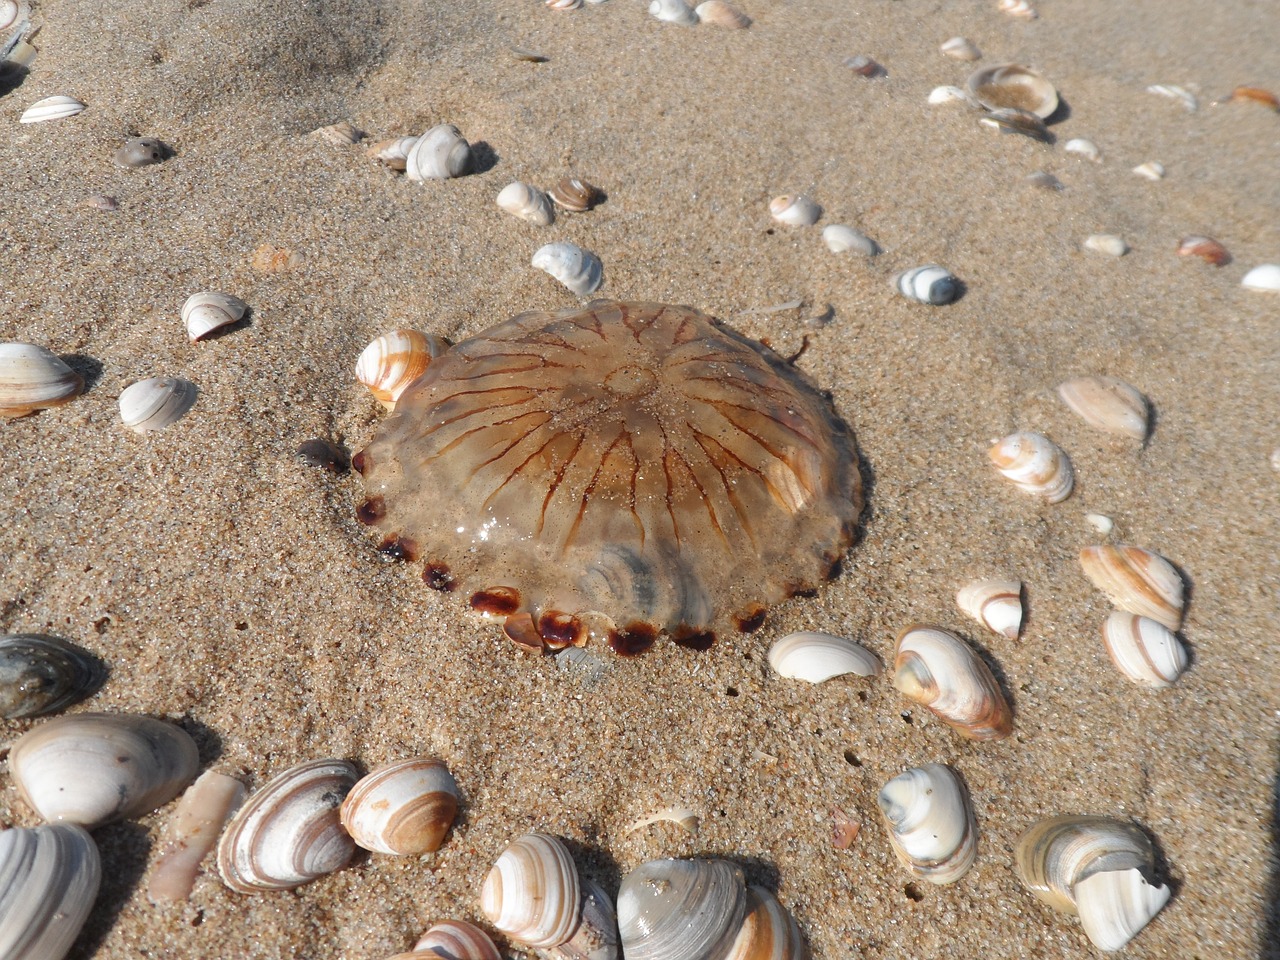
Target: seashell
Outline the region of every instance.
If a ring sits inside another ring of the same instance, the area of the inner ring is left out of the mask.
[[[512,45],[509,49],[510,53],[518,60],[535,63],[545,63],[550,61],[550,57],[535,50]],[[595,0],[595,2],[603,2],[603,0]]]
[[[1095,873],[1077,882],[1073,889],[1082,928],[1093,944],[1103,951],[1119,951],[1156,916],[1171,896],[1167,886],[1148,883],[1140,869]]]
[[[1241,284],[1245,288],[1258,291],[1269,292],[1280,291],[1280,264],[1263,264],[1249,270],[1242,279]]]
[[[378,768],[356,783],[342,803],[340,815],[343,826],[359,846],[375,852],[407,856],[433,852],[439,848],[457,813],[458,795],[455,781],[445,764],[438,759],[422,757],[395,762]]]
[[[910,699],[925,706],[964,736],[972,740],[987,741],[1003,739],[1012,732],[1012,714],[996,680],[987,666],[963,640],[946,630],[928,624],[913,624],[903,631],[897,640],[893,679],[894,686]]]
[[[1159,95],[1179,101],[1188,112],[1195,112],[1198,108],[1198,101],[1195,95],[1181,86],[1158,84],[1148,86],[1145,90],[1149,93]]]
[[[294,888],[344,867],[354,853],[355,844],[342,827],[338,807],[357,779],[356,767],[344,760],[323,759],[302,762],[275,776],[242,806],[222,835],[218,845],[218,870],[223,881],[233,892],[250,893]]]
[[[567,941],[549,949],[536,951],[545,960],[620,960],[620,947],[616,912],[613,902],[604,889],[595,881],[584,878],[581,882],[582,895],[580,911],[581,919],[572,937]]]
[[[1026,493],[1045,497],[1051,503],[1060,503],[1071,495],[1074,484],[1074,474],[1070,459],[1064,451],[1042,434],[1024,431],[1011,434],[996,442],[987,453],[997,470]]]
[[[998,10],[1012,17],[1027,20],[1033,20],[1038,18],[1038,12],[1025,0],[998,0]]]
[[[553,947],[568,941],[579,923],[581,891],[577,869],[566,846],[556,837],[539,833],[531,833],[518,838],[500,855],[484,881],[481,893],[481,910],[490,921],[502,934],[533,948]]]
[[[547,195],[540,190],[522,182],[517,181],[506,186],[497,194],[496,203],[501,209],[537,226],[547,226],[553,222],[555,215],[551,201]]]
[[[1101,162],[1102,158],[1101,151],[1094,142],[1084,138],[1072,138],[1065,143],[1063,149],[1067,152],[1076,154],[1093,162]]]
[[[450,920],[435,924],[426,931],[415,944],[412,953],[398,955],[405,960],[423,960],[427,958],[438,958],[442,960],[502,960],[502,956],[487,934],[479,928],[467,922]]]
[[[1222,244],[1209,237],[1194,235],[1187,235],[1180,240],[1176,252],[1181,256],[1197,256],[1216,266],[1222,266],[1230,262],[1231,258],[1230,254]]]
[[[875,78],[887,76],[887,71],[876,60],[864,55],[856,55],[845,58],[843,62],[845,66],[855,73],[866,78]]]
[[[8,720],[38,716],[59,711],[85,698],[97,690],[104,678],[104,671],[95,657],[73,643],[52,636],[25,634],[0,636],[0,718]]]
[[[84,384],[83,378],[45,347],[24,343],[0,343],[0,417],[22,417],[39,410],[64,404],[75,398],[82,391]]]
[[[746,913],[741,927],[726,960],[807,960],[809,954],[796,921],[768,890],[759,886],[749,886],[746,891]]]
[[[899,292],[908,298],[924,304],[937,305],[944,305],[956,300],[962,290],[958,279],[943,267],[936,265],[925,265],[904,271],[894,276],[892,283]]]
[[[939,46],[940,52],[944,55],[961,61],[972,62],[981,59],[981,53],[974,43],[966,38],[957,36],[949,39]]]
[[[245,302],[229,294],[207,291],[191,295],[184,304],[181,310],[181,317],[186,327],[189,339],[194,343],[217,329],[237,322],[245,316],[248,306]]]
[[[9,769],[23,799],[46,821],[69,821],[91,829],[109,822],[144,815],[173,799],[191,782],[200,767],[196,744],[186,732],[175,725],[141,715],[93,713],[82,713],[53,719],[31,729],[16,741],[9,755]]]
[[[408,178],[415,181],[456,178],[468,172],[472,160],[470,146],[457,127],[451,124],[439,124],[418,138],[407,155],[405,171]]]
[[[584,212],[590,209],[600,197],[600,190],[592,184],[575,177],[564,177],[546,193],[558,207],[568,212]]]
[[[648,8],[650,15],[662,21],[685,26],[695,26],[699,21],[698,13],[684,0],[652,0]]]
[[[887,782],[878,794],[878,804],[889,831],[889,837],[895,853],[911,874],[935,884],[949,884],[961,878],[972,866],[976,857],[976,823],[964,784],[953,770],[943,764],[931,763],[910,769]]]
[[[577,296],[589,295],[600,287],[603,279],[603,268],[599,258],[592,253],[568,242],[553,242],[538,249],[532,258],[531,265],[548,273]]]
[[[1254,102],[1266,106],[1275,111],[1280,111],[1280,98],[1270,91],[1262,88],[1239,86],[1234,88],[1231,94],[1221,102]]]
[[[819,683],[836,676],[852,673],[861,676],[875,676],[881,672],[881,663],[872,653],[851,640],[819,632],[796,632],[782,638],[771,646],[768,653],[768,661],[773,670],[784,677],[805,680],[811,683]]]
[[[830,812],[832,820],[832,846],[836,849],[840,850],[849,849],[860,833],[861,823],[839,808],[833,806]]]
[[[419,137],[407,136],[379,141],[369,146],[366,150],[366,154],[370,157],[397,171],[405,171],[408,157]]]
[[[732,29],[744,29],[749,27],[752,22],[751,18],[725,0],[706,0],[696,6],[695,11],[700,22],[714,26]]]
[[[822,214],[822,207],[803,195],[783,195],[773,199],[769,205],[770,214],[775,221],[790,226],[808,226],[816,223]]]
[[[1117,235],[1103,234],[1093,234],[1086,238],[1082,244],[1083,249],[1118,258],[1125,255],[1130,249],[1126,241]]]
[[[663,809],[653,814],[639,818],[626,828],[625,833],[630,834],[645,827],[661,822],[673,822],[686,833],[692,836],[697,834],[700,823],[700,817],[696,812],[690,809],[676,806]]]
[[[1012,108],[1002,108],[991,112],[979,119],[979,124],[996,130],[1001,133],[1018,134],[1047,143],[1053,143],[1053,136],[1040,118],[1028,111]]]
[[[354,145],[366,137],[366,133],[355,126],[346,119],[332,124],[321,127],[313,131],[313,135],[335,146],[344,147]]]
[[[747,899],[742,870],[734,863],[716,859],[660,859],[641,864],[623,879],[617,899],[617,912],[623,952],[627,960],[667,960],[674,957],[705,958],[727,958],[745,918]]]
[[[982,580],[970,583],[957,592],[956,603],[961,610],[990,629],[1015,641],[1021,629],[1024,611],[1021,600],[1022,585],[1020,581],[994,580]]]
[[[1071,379],[1058,385],[1057,392],[1062,400],[1091,426],[1110,433],[1128,436],[1140,442],[1145,441],[1149,428],[1149,408],[1145,396],[1134,387],[1118,379],[1104,376],[1086,376]]]
[[[56,95],[41,99],[25,110],[19,118],[19,122],[25,124],[65,118],[74,116],[86,109],[86,105],[73,97],[62,95]]]
[[[1046,171],[1038,171],[1028,175],[1024,179],[1026,183],[1037,188],[1056,191],[1064,189],[1064,185],[1054,176]]]
[[[114,160],[118,165],[135,168],[161,163],[168,157],[170,150],[162,141],[152,138],[132,138],[125,141],[114,155]]]
[[[544,0],[546,6],[551,9],[556,10],[572,10],[579,9],[582,5],[583,0]]]
[[[935,87],[928,96],[928,104],[937,105],[954,102],[972,103],[970,96],[965,90],[955,86],[946,85]]]
[[[102,194],[92,194],[77,203],[78,207],[92,208],[106,212],[113,212],[119,209],[119,201],[113,196]]]
[[[9,30],[29,18],[30,8],[26,0],[0,0],[0,31]]]
[[[967,78],[966,85],[969,92],[981,105],[992,111],[1010,108],[1033,114],[1042,120],[1048,119],[1057,109],[1059,104],[1058,93],[1052,84],[1041,75],[1027,67],[1014,63],[986,66],[975,71]]]
[[[1110,534],[1114,528],[1114,521],[1109,517],[1105,515],[1097,513],[1086,513],[1085,518],[1092,528],[1100,534],[1106,536]]]
[[[833,224],[824,228],[822,235],[825,243],[833,253],[853,252],[867,256],[875,256],[881,251],[875,242],[860,232],[848,226],[841,224]]]
[[[1163,165],[1154,161],[1148,161],[1133,168],[1131,172],[1151,181],[1157,181],[1163,179],[1165,175],[1165,169]]]
[[[55,824],[31,828],[14,827],[0,831],[0,955],[7,960],[59,960],[70,951],[96,899],[101,879],[100,857],[95,843],[84,829],[75,824]]]
[[[207,770],[183,793],[165,829],[165,836],[148,884],[147,895],[151,903],[188,900],[194,885],[200,864],[213,847],[226,822],[245,799],[247,789],[238,779],[213,770]]]
[[[197,386],[183,378],[149,378],[132,384],[121,393],[118,401],[121,418],[125,426],[137,433],[153,432],[166,428],[181,419],[195,404],[198,394]]]
[[[444,353],[451,345],[447,339],[413,330],[394,330],[371,341],[362,352],[355,366],[355,376],[387,410],[393,410],[404,390],[422,375],[432,360]]]
[[[278,247],[272,244],[265,243],[258,246],[251,254],[249,259],[250,265],[255,271],[262,273],[283,273],[291,271],[301,266],[305,259],[303,254],[285,247]]]
[[[1114,611],[1102,626],[1103,638],[1114,665],[1127,677],[1140,685],[1156,688],[1170,687],[1185,670],[1189,662],[1186,648],[1173,632],[1154,620],[1123,611]]]
[[[1079,553],[1080,563],[1086,576],[1118,608],[1156,621],[1171,630],[1178,630],[1181,624],[1185,602],[1184,582],[1174,566],[1158,554],[1140,547],[1123,544],[1088,546]]]

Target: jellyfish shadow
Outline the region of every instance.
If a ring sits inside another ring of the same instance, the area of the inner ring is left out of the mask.
[[[85,923],[68,956],[69,960],[87,960],[98,953],[122,912],[135,893],[145,872],[151,848],[151,842],[146,829],[138,823],[120,822],[98,828],[94,833],[102,864],[101,883],[97,897]]]
[[[1272,816],[1270,827],[1269,862],[1269,874],[1266,880],[1265,902],[1259,935],[1260,950],[1259,955],[1260,960],[1280,960],[1280,742],[1276,748],[1277,760],[1275,777],[1273,781]]]

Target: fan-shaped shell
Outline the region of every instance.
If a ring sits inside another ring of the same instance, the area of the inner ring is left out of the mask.
[[[31,105],[19,118],[19,122],[25,124],[65,118],[76,115],[85,109],[86,105],[73,97],[62,95],[55,95],[40,100]]]
[[[1056,89],[1041,75],[1022,65],[1010,63],[982,67],[969,76],[966,84],[969,91],[975,99],[990,110],[1012,108],[1029,112],[1042,119],[1047,119],[1057,110],[1059,99]]]
[[[581,898],[580,921],[573,935],[568,941],[551,948],[538,951],[539,956],[547,960],[617,960],[620,956],[620,944],[615,906],[607,893],[598,883],[588,878],[581,878]]]
[[[148,883],[147,896],[152,903],[186,900],[192,891],[200,864],[213,847],[227,821],[244,800],[247,792],[245,786],[237,779],[214,770],[207,770],[183,794],[165,828],[165,834]]]
[[[372,772],[357,782],[343,802],[340,813],[343,825],[359,846],[372,851],[400,855],[417,855],[438,850],[458,810],[457,785],[443,761],[432,758],[414,758],[388,764]]]
[[[696,6],[695,11],[700,22],[709,25],[731,29],[745,29],[751,25],[751,18],[725,0],[705,0]]]
[[[441,124],[432,128],[416,140],[406,158],[405,174],[410,180],[421,181],[433,179],[447,179],[462,176],[470,169],[472,157],[470,147],[458,128],[451,124]]]
[[[56,637],[41,635],[16,634],[0,637],[0,719],[16,719],[54,713],[86,697],[96,690],[103,678],[103,672],[95,657],[76,645]]]
[[[1186,648],[1174,633],[1154,620],[1123,611],[1116,611],[1109,616],[1102,628],[1103,638],[1113,663],[1127,677],[1136,683],[1155,688],[1170,687],[1186,669],[1188,662]]]
[[[1001,439],[988,450],[989,458],[998,471],[1026,493],[1045,497],[1051,503],[1060,503],[1070,496],[1074,487],[1074,473],[1070,459],[1063,450],[1042,434],[1024,431],[1012,434]]]
[[[355,767],[345,760],[322,759],[303,762],[280,773],[250,797],[229,824],[218,844],[218,870],[226,886],[241,894],[294,888],[344,867],[354,853],[355,845],[340,823],[339,805],[358,777]]]
[[[596,255],[571,243],[562,241],[547,244],[537,250],[533,256],[531,264],[534,268],[544,270],[577,296],[589,295],[598,289],[603,279],[603,266]]]
[[[646,862],[629,873],[622,881],[617,904],[619,927],[624,956],[629,960],[726,960],[740,930],[746,911],[746,892],[741,869],[728,861],[663,859]]]
[[[444,353],[450,346],[449,340],[414,330],[395,330],[371,340],[356,362],[355,373],[357,380],[367,387],[376,399],[389,410],[394,410],[396,403],[404,390],[424,373],[432,360]]]
[[[137,433],[153,432],[166,428],[181,419],[194,405],[198,396],[198,389],[194,383],[178,377],[156,377],[139,381],[125,388],[118,400],[121,419],[125,426]]]
[[[547,193],[548,197],[559,207],[569,212],[584,212],[590,209],[598,199],[600,192],[597,187],[577,177],[566,176],[557,182]]]
[[[807,960],[809,954],[799,927],[792,916],[766,888],[751,885],[746,892],[746,910],[745,917],[727,960]]]
[[[1166,559],[1147,549],[1126,544],[1089,546],[1080,551],[1080,565],[1088,579],[1120,609],[1149,618],[1176,632],[1181,625],[1185,600],[1184,583],[1176,568]]]
[[[1140,441],[1145,441],[1149,427],[1149,414],[1147,400],[1141,392],[1129,384],[1116,378],[1104,376],[1084,376],[1068,380],[1057,386],[1058,393],[1064,403],[1093,427],[1111,433],[1128,436]]]
[[[69,402],[83,390],[84,379],[44,346],[12,342],[0,344],[0,417],[22,417],[41,409],[57,406]]]
[[[181,310],[181,318],[186,327],[189,339],[194,343],[219,328],[237,322],[245,316],[249,305],[231,294],[209,291],[192,294],[184,304]]]
[[[972,618],[995,632],[1016,641],[1021,629],[1023,617],[1023,608],[1021,598],[1022,585],[1020,581],[1002,580],[980,580],[968,584],[957,593],[956,600],[958,607]]]
[[[175,725],[144,716],[125,714],[82,713],[53,719],[30,730],[16,741],[9,755],[9,770],[24,800],[47,821],[66,821],[92,828],[117,820],[144,815],[177,796],[194,778],[200,765],[196,744],[186,732]]]
[[[570,939],[580,920],[581,890],[577,869],[565,844],[556,837],[538,832],[521,836],[504,850],[485,879],[481,893],[481,909],[490,922],[503,934],[525,945],[536,948],[554,947]]]
[[[1161,180],[1165,177],[1166,170],[1162,164],[1156,161],[1149,161],[1138,165],[1131,169],[1133,173],[1143,178],[1154,182]]]
[[[917,624],[909,627],[899,636],[896,651],[893,681],[895,687],[910,699],[925,706],[967,738],[982,741],[1003,739],[1012,732],[1012,714],[996,680],[987,666],[960,637],[938,627]]]
[[[698,16],[693,7],[683,0],[652,0],[649,6],[650,15],[662,21],[687,26],[695,26],[698,22]]]
[[[851,252],[874,257],[879,251],[878,245],[870,238],[858,231],[844,224],[833,224],[824,228],[822,235],[828,249],[835,253]]]
[[[770,201],[769,208],[770,214],[775,221],[790,226],[808,226],[816,223],[822,214],[822,207],[804,195],[781,195]]]
[[[1169,900],[1171,893],[1167,886],[1149,883],[1141,869],[1129,869],[1096,873],[1077,882],[1074,889],[1077,911],[1084,931],[1094,945],[1104,951],[1119,951],[1148,924]]]
[[[932,305],[944,305],[953,301],[959,296],[960,288],[959,281],[945,267],[930,264],[910,269],[895,275],[892,281],[898,292],[910,299],[920,303]]]
[[[537,226],[547,226],[553,222],[555,216],[551,200],[547,195],[537,188],[525,183],[517,181],[507,185],[497,195],[496,202],[500,209]]]
[[[447,920],[435,924],[423,933],[410,953],[397,955],[404,960],[423,960],[428,957],[440,960],[502,960],[501,954],[485,932],[472,924],[462,921]]]
[[[1109,817],[1086,815],[1065,815],[1040,820],[1027,829],[1016,841],[1014,853],[1015,870],[1025,886],[1039,899],[1054,909],[1067,914],[1077,913],[1074,889],[1081,881],[1096,873],[1133,869],[1138,869],[1150,874],[1155,864],[1154,848],[1148,836],[1135,824]]]
[[[935,884],[947,884],[960,879],[972,866],[976,857],[976,824],[964,785],[956,773],[945,765],[932,763],[908,770],[887,782],[878,794],[879,807],[889,830],[890,841],[898,858],[912,874]]]
[[[774,643],[768,653],[769,664],[776,672],[785,677],[819,683],[839,675],[852,673],[861,676],[875,676],[881,672],[881,663],[870,651],[850,640],[825,633],[807,631],[789,634]]]
[[[69,952],[92,908],[98,892],[101,875],[100,858],[95,843],[82,827],[67,823],[28,828],[16,827],[0,830],[0,956],[8,960],[59,960]]]

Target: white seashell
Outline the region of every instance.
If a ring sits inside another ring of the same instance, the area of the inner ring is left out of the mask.
[[[1165,175],[1165,169],[1162,164],[1154,161],[1148,161],[1133,168],[1132,172],[1143,178],[1153,181],[1157,181],[1163,179]]]
[[[235,323],[242,319],[248,310],[248,305],[243,301],[229,294],[208,291],[194,294],[187,299],[181,310],[181,317],[186,327],[189,339],[196,342],[218,328]]]
[[[46,821],[68,821],[92,829],[108,822],[145,815],[175,797],[191,782],[200,767],[197,745],[185,731],[175,725],[141,715],[93,713],[82,713],[56,718],[31,729],[16,741],[9,755],[9,770],[24,800]]]
[[[687,808],[675,806],[663,809],[653,814],[639,818],[627,827],[625,832],[629,834],[648,826],[661,822],[670,822],[674,823],[689,835],[696,835],[699,829],[700,817],[695,811]]]
[[[1092,528],[1102,536],[1106,536],[1110,534],[1114,528],[1114,521],[1109,517],[1105,515],[1097,513],[1086,513],[1085,518]]]
[[[582,895],[580,911],[581,919],[575,932],[569,940],[552,948],[535,951],[544,960],[620,960],[620,941],[615,907],[607,892],[595,881],[583,878],[581,882]]]
[[[1171,563],[1157,554],[1143,548],[1124,544],[1088,546],[1079,553],[1080,563],[1088,579],[1120,609],[1154,620],[1171,630],[1180,629],[1185,602],[1185,589],[1181,576]]]
[[[981,59],[981,53],[973,42],[963,37],[952,37],[939,46],[940,52],[946,56],[959,60],[969,62]]]
[[[1101,151],[1094,142],[1084,138],[1072,138],[1065,143],[1063,148],[1066,152],[1073,153],[1093,162],[1101,162],[1102,158]]]
[[[821,217],[822,207],[803,195],[783,195],[773,199],[769,204],[770,214],[775,221],[790,226],[812,226]]]
[[[1038,17],[1038,13],[1027,0],[998,0],[998,10],[1014,18],[1029,20],[1033,20]]]
[[[152,903],[187,900],[192,890],[200,863],[213,847],[224,825],[246,796],[246,788],[239,780],[210,769],[202,774],[183,794],[165,829],[165,836],[147,887],[148,898]]]
[[[74,116],[86,109],[86,105],[73,97],[62,95],[55,95],[39,100],[26,110],[19,118],[19,122],[25,124],[65,118]]]
[[[677,957],[700,958],[725,958],[737,937],[745,916],[747,897],[741,868],[729,861],[700,859],[690,860],[664,859],[643,863],[623,878],[617,900],[617,913],[623,952],[627,960],[669,960]]]
[[[852,673],[861,676],[876,676],[883,670],[879,660],[869,651],[851,640],[819,632],[796,632],[782,638],[771,646],[768,653],[769,664],[780,676],[819,683],[836,676]]]
[[[966,643],[952,633],[932,625],[914,624],[903,631],[897,641],[892,685],[910,699],[923,705],[967,738],[980,741],[1000,740],[1010,735],[1013,723],[1011,711],[991,671]]]
[[[503,851],[485,879],[481,893],[481,909],[490,922],[503,934],[525,945],[536,948],[553,947],[568,941],[579,923],[581,890],[577,869],[566,846],[556,837],[539,833],[521,836]]]
[[[945,765],[932,763],[907,770],[884,785],[878,795],[879,808],[889,829],[889,837],[895,853],[911,874],[936,884],[947,884],[960,879],[972,866],[976,857],[976,825],[965,787],[955,772]]]
[[[1198,108],[1198,101],[1195,95],[1181,86],[1173,85],[1157,84],[1146,87],[1148,93],[1159,95],[1179,101],[1188,112],[1195,112]]]
[[[893,278],[892,283],[899,292],[908,298],[924,304],[937,305],[947,304],[958,298],[960,291],[960,284],[956,277],[943,267],[936,265],[926,265],[901,272]]]
[[[521,219],[538,226],[549,226],[554,220],[555,214],[550,198],[539,189],[518,181],[505,186],[498,194],[496,202],[501,209]]]
[[[725,0],[706,0],[696,6],[695,11],[700,22],[711,25],[731,29],[744,29],[750,26],[752,22],[750,17]]]
[[[997,441],[987,452],[996,469],[1026,493],[1045,497],[1051,503],[1061,502],[1071,495],[1074,484],[1074,474],[1070,459],[1064,451],[1042,434],[1031,432],[1017,432]]]
[[[833,224],[824,228],[822,236],[829,250],[835,253],[851,252],[868,256],[876,256],[880,251],[875,241],[858,231],[848,226],[841,224]]]
[[[502,956],[487,934],[482,930],[467,922],[450,920],[437,923],[424,932],[414,946],[412,953],[402,954],[391,960],[411,960],[427,960],[432,957],[441,960],[502,960]]]
[[[652,0],[649,6],[650,15],[662,21],[685,26],[696,26],[699,20],[696,10],[683,0]]]
[[[1130,249],[1126,241],[1117,235],[1103,234],[1094,234],[1087,237],[1082,243],[1082,247],[1087,250],[1118,258],[1125,255]]]
[[[989,110],[1015,109],[1031,113],[1042,120],[1047,119],[1057,110],[1059,103],[1058,93],[1052,84],[1041,75],[1027,67],[1014,63],[1007,63],[984,67],[975,71],[967,78],[966,87],[974,99]]]
[[[603,267],[597,256],[569,242],[555,242],[543,246],[536,251],[531,262],[532,267],[545,271],[577,296],[586,296],[598,289],[603,279]]]
[[[354,145],[366,137],[365,132],[357,128],[349,120],[342,120],[335,123],[321,127],[313,131],[313,135],[335,146],[344,147]]]
[[[1128,436],[1141,442],[1146,440],[1149,428],[1149,408],[1145,396],[1134,387],[1116,378],[1101,376],[1086,376],[1071,379],[1060,384],[1057,389],[1060,398],[1091,426],[1110,433]]]
[[[30,8],[26,0],[0,0],[0,31],[9,30],[28,18],[30,14]]]
[[[980,623],[1012,640],[1016,640],[1021,629],[1023,617],[1023,608],[1021,600],[1022,585],[1020,581],[995,580],[982,580],[968,584],[957,593],[956,601],[959,608]]]
[[[956,86],[944,85],[933,88],[928,97],[928,104],[937,105],[955,102],[964,102],[972,105],[972,100],[967,92]]]
[[[406,136],[379,141],[369,146],[366,152],[368,156],[384,164],[394,170],[402,171],[406,169],[408,156],[420,137]]]
[[[583,0],[545,0],[545,5],[549,8],[555,10],[572,10],[579,9],[582,5]]]
[[[1123,611],[1114,611],[1102,626],[1103,639],[1114,664],[1124,675],[1136,683],[1155,688],[1170,687],[1185,670],[1188,664],[1188,656],[1184,645],[1172,631],[1154,620]]]
[[[406,157],[406,174],[409,179],[419,181],[456,178],[468,172],[472,161],[470,147],[457,127],[451,124],[439,124],[418,138]]]
[[[1119,951],[1156,916],[1169,900],[1171,892],[1167,886],[1148,883],[1141,870],[1135,869],[1099,872],[1078,881],[1073,888],[1077,911],[1084,931],[1094,945],[1104,951]]]
[[[181,419],[194,405],[198,396],[198,389],[195,384],[181,378],[149,378],[130,385],[121,392],[118,402],[121,418],[125,426],[137,433],[153,432],[166,428]]]
[[[746,913],[741,927],[726,960],[807,960],[809,955],[799,928],[794,919],[769,891],[760,886],[749,886],[746,892]]]
[[[238,812],[222,835],[218,845],[218,871],[225,885],[236,893],[251,893],[294,888],[344,867],[354,853],[355,845],[340,823],[339,805],[358,777],[354,765],[343,760],[323,759],[303,762],[283,771],[254,793]]]
[[[458,797],[456,782],[443,762],[433,758],[413,758],[392,763],[375,770],[355,784],[342,803],[340,815],[343,826],[359,846],[375,852],[408,856],[432,852],[439,848],[457,813]]]
[[[412,330],[394,330],[371,341],[362,352],[355,366],[355,376],[387,410],[394,410],[396,403],[405,390],[424,373],[431,361],[447,350],[451,344],[446,339]]]
[[[75,398],[83,389],[84,379],[45,347],[23,343],[0,343],[0,417],[15,418],[25,416],[37,410],[61,405]]]
[[[1267,292],[1280,291],[1280,264],[1263,264],[1249,270],[1242,279],[1241,285],[1248,289]]]
[[[82,827],[68,823],[29,828],[16,827],[0,830],[0,956],[8,960],[59,960],[69,952],[96,900],[101,878],[100,856],[93,840]]]

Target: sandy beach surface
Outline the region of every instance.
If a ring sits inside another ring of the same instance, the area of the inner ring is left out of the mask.
[[[72,957],[382,958],[403,950],[435,919],[479,919],[478,887],[501,848],[530,829],[566,837],[582,870],[614,892],[623,873],[656,856],[729,856],[792,910],[818,960],[864,957],[1084,958],[1095,954],[1074,919],[1053,913],[1023,889],[1011,867],[1015,838],[1041,816],[1088,812],[1135,820],[1156,839],[1172,901],[1126,951],[1136,958],[1280,958],[1276,824],[1280,713],[1280,474],[1269,460],[1280,444],[1280,296],[1241,289],[1248,268],[1280,259],[1280,115],[1257,102],[1210,104],[1240,84],[1280,89],[1275,7],[1271,0],[1041,0],[1034,22],[1002,15],[993,0],[740,0],[754,24],[742,31],[661,24],[636,0],[555,11],[536,1],[42,0],[31,73],[0,95],[0,339],[44,344],[87,376],[87,392],[68,405],[0,425],[0,631],[58,634],[109,663],[110,679],[80,710],[138,711],[178,722],[198,739],[204,762],[254,784],[303,759],[344,756],[366,767],[424,752],[446,759],[464,793],[461,816],[440,852],[415,860],[372,855],[294,892],[245,897],[226,890],[207,861],[189,902],[153,907],[144,889],[171,808],[97,830],[105,883]],[[599,677],[517,651],[498,628],[471,619],[463,597],[425,590],[418,565],[386,563],[354,516],[362,481],[306,466],[294,449],[313,436],[361,450],[385,415],[351,373],[366,342],[400,326],[461,340],[524,309],[567,307],[576,299],[528,260],[550,240],[576,241],[605,262],[600,297],[691,304],[788,355],[825,391],[856,433],[869,486],[859,539],[836,581],[773,609],[764,628],[697,654],[664,642],[634,661],[603,651]],[[768,645],[795,629],[823,630],[858,640],[891,666],[896,634],[913,621],[939,623],[973,642],[996,667],[1016,712],[1015,735],[1000,743],[970,744],[879,677],[805,685],[770,673]],[[1184,631],[1193,665],[1172,689],[1140,689],[1115,671],[1098,634],[1111,605],[1080,573],[1077,551],[1099,540],[1085,513],[1114,518],[1113,540],[1145,545],[1176,562],[1192,588]],[[894,858],[875,801],[880,786],[909,765],[950,763],[968,783],[981,831],[976,868],[947,888],[913,881]],[[1039,69],[1063,96],[1052,145],[990,131],[966,105],[928,105],[928,92],[973,70],[937,50],[953,35],[971,38],[988,64],[1013,60]],[[378,141],[453,122],[476,148],[477,171],[456,180],[418,183],[310,132],[345,118]],[[991,470],[986,447],[1018,428],[1046,432],[1074,458],[1077,491],[1057,506],[1023,494]],[[1055,385],[1083,373],[1122,377],[1150,397],[1155,425],[1146,445],[1095,431],[1057,400]],[[607,192],[597,208],[538,229],[497,209],[496,192],[517,178],[545,187],[572,173]],[[195,409],[167,431],[139,437],[120,424],[116,401],[124,386],[147,376],[183,376],[200,387]],[[1029,610],[1020,640],[991,634],[956,610],[955,590],[988,575],[1022,579]],[[190,344],[178,316],[184,299],[207,288],[243,297],[252,315],[221,338]],[[930,262],[948,266],[967,290],[950,306],[912,304],[889,285],[895,272]],[[769,219],[770,198],[805,192],[825,209],[817,226],[786,228]],[[856,225],[884,249],[874,259],[829,253],[820,232],[829,223]],[[111,156],[127,136],[160,137],[174,154],[158,166],[125,170]],[[20,126],[22,110],[55,93],[89,105],[75,118]],[[1184,234],[1215,236],[1233,256],[1222,268],[1174,253]],[[628,833],[635,819],[675,804],[701,815],[696,837],[665,823]],[[0,821],[30,827],[39,821],[0,775]],[[1133,249],[1120,259],[1081,251],[1090,233],[1120,234]],[[832,806],[863,823],[849,850],[831,845]],[[1145,88],[1177,83],[1198,95],[1196,112]],[[259,270],[263,245],[297,253],[292,268]],[[875,58],[888,75],[868,80],[843,64],[857,53]],[[1095,141],[1100,164],[1063,152],[1072,136]],[[6,744],[40,721],[8,721],[0,731]],[[1157,183],[1130,172],[1148,160],[1168,171]],[[97,193],[118,198],[116,212],[81,205]],[[1054,175],[1061,191],[1027,184],[1037,170]]]

